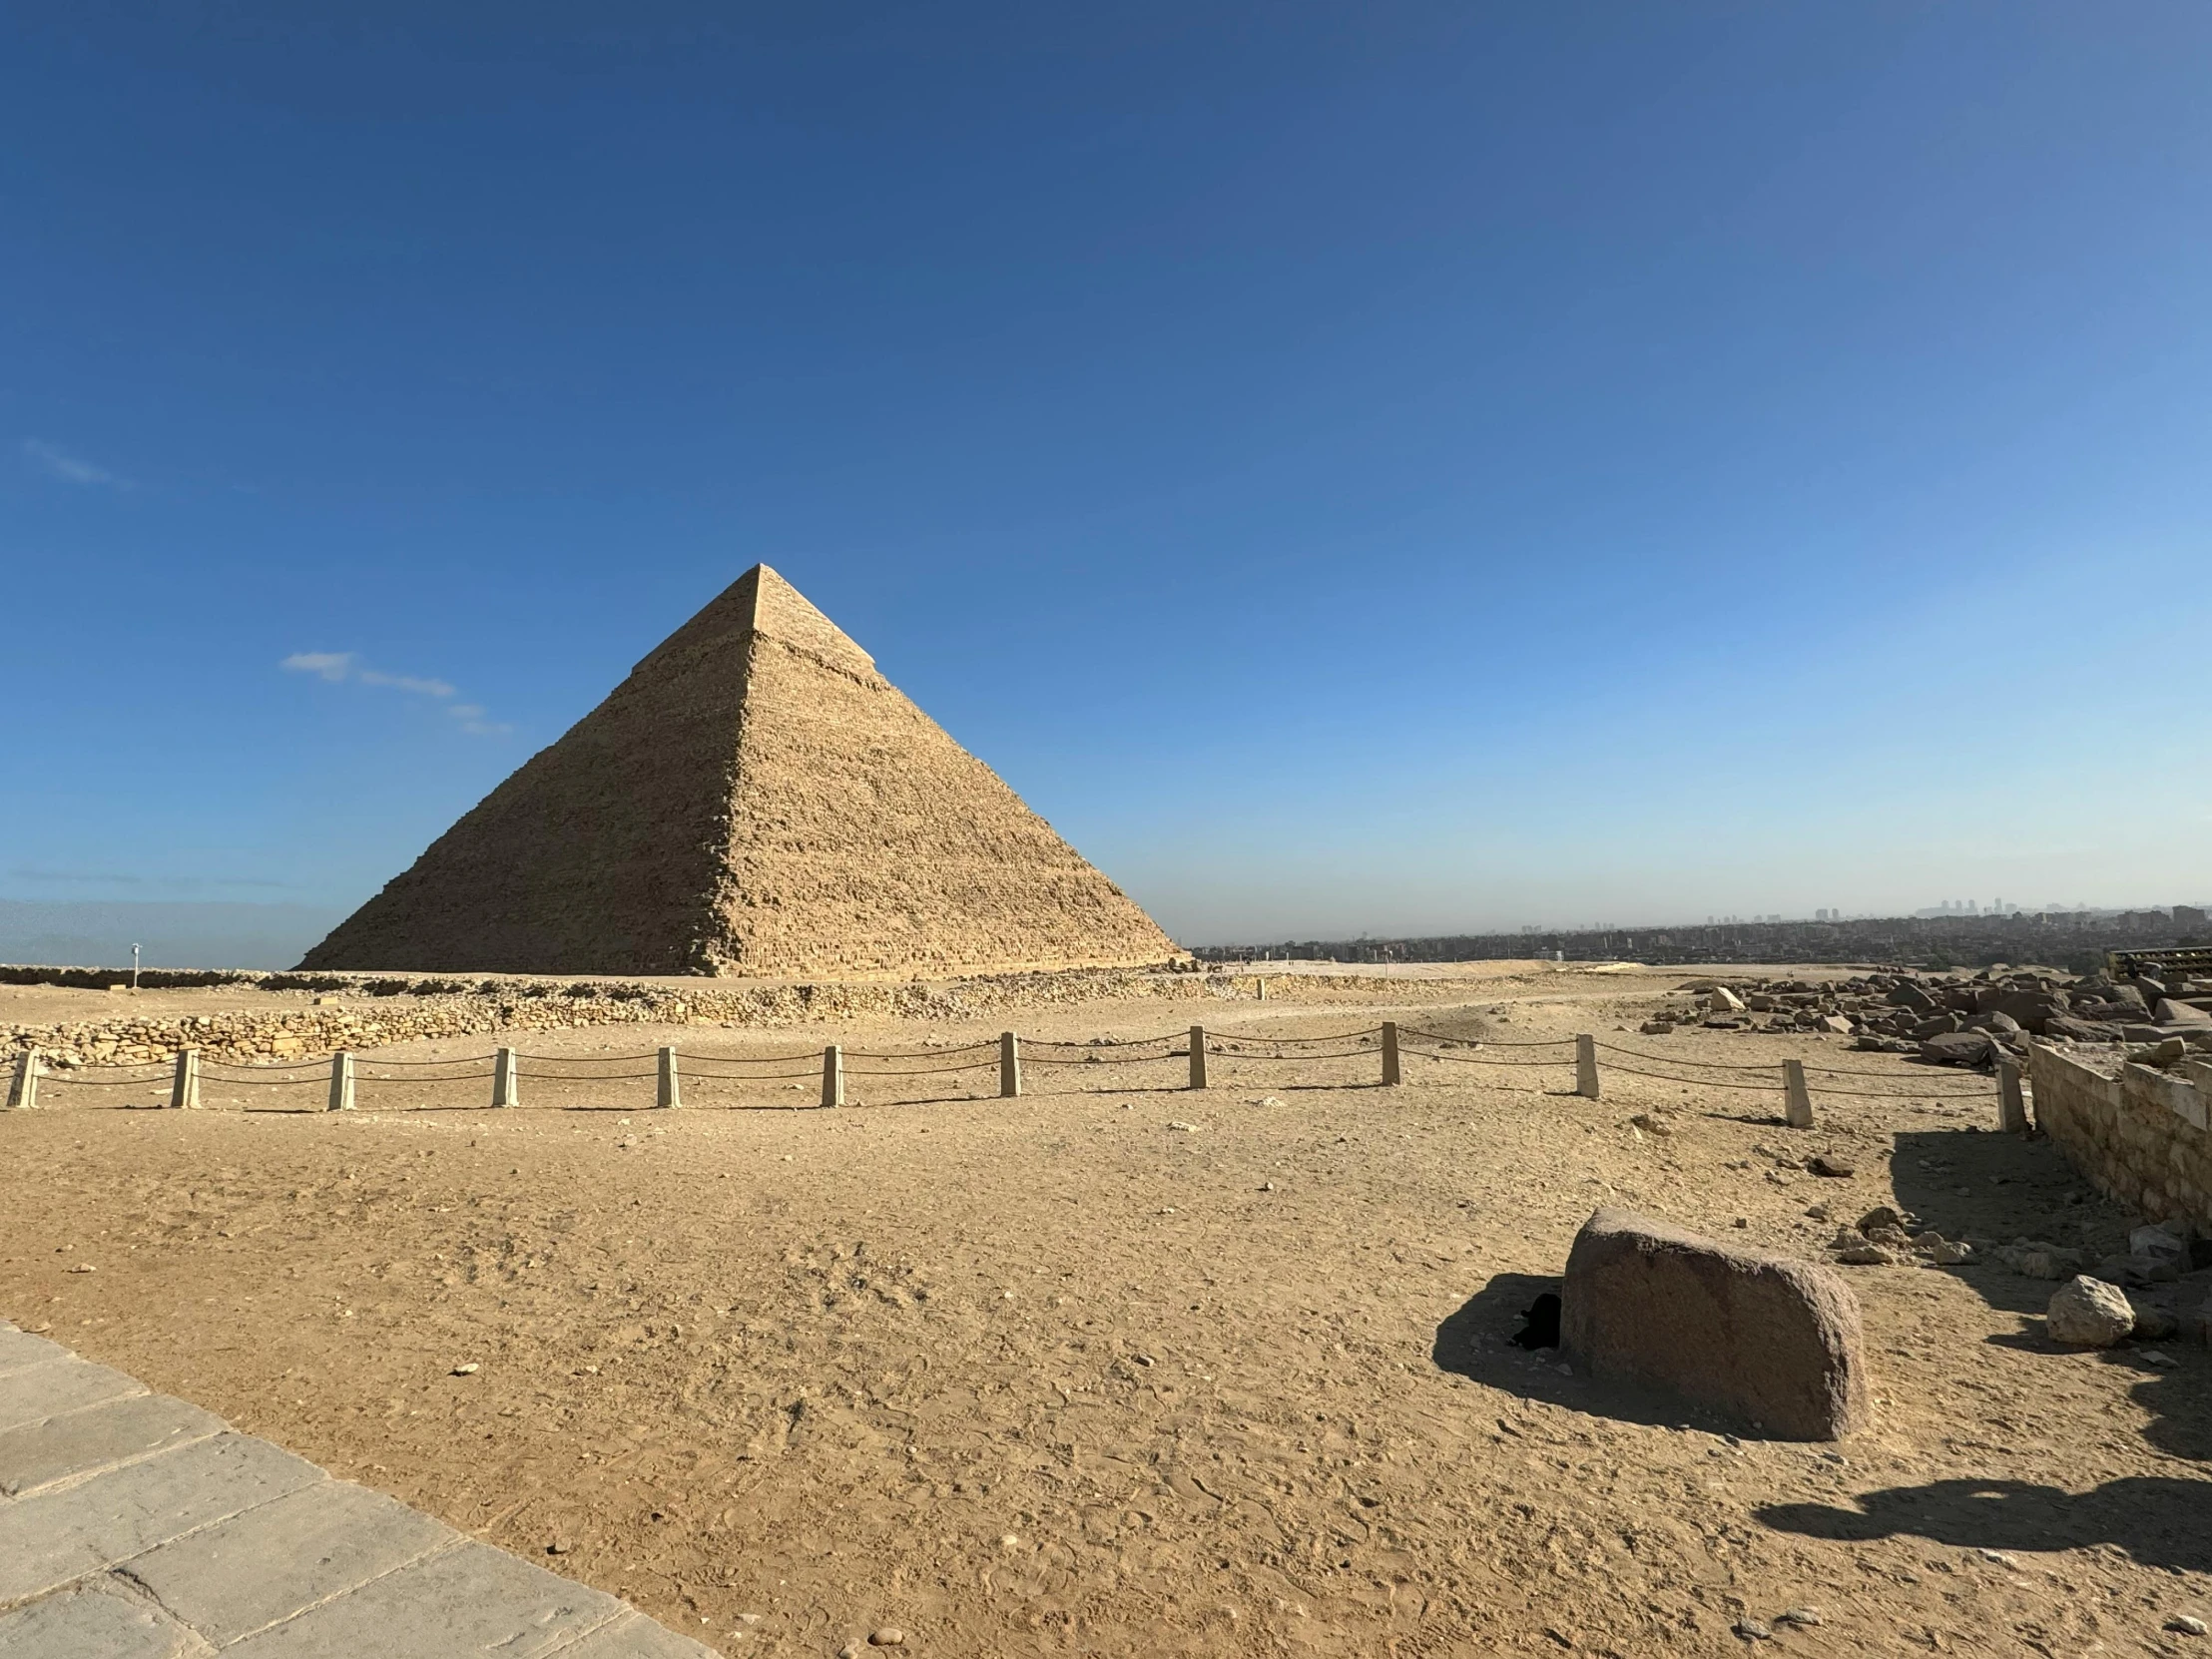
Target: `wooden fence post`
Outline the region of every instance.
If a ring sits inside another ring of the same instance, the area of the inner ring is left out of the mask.
[[[1790,1127],[1811,1128],[1814,1122],[1813,1108],[1803,1060],[1791,1058],[1783,1061],[1786,1102],[1786,1121]]]
[[[496,1049],[492,1106],[496,1108],[509,1108],[518,1106],[516,1051],[509,1046]]]
[[[1193,1089],[1204,1089],[1208,1087],[1207,1072],[1206,1037],[1203,1025],[1192,1025],[1189,1030],[1189,1087]]]
[[[999,1093],[1001,1098],[1017,1098],[1021,1092],[1021,1083],[1017,1034],[1011,1031],[1002,1032],[999,1041]]]
[[[197,1048],[181,1048],[177,1054],[170,1105],[172,1109],[190,1109],[199,1107],[199,1056]]]
[[[656,1108],[676,1108],[681,1106],[681,1090],[677,1051],[674,1046],[661,1046],[658,1051],[658,1063]]]
[[[1600,1098],[1600,1085],[1594,1038],[1588,1034],[1580,1034],[1575,1037],[1576,1060],[1576,1094],[1591,1099]]]
[[[1382,1025],[1382,1083],[1385,1086],[1397,1085],[1400,1081],[1400,1072],[1398,1042],[1398,1029],[1395,1021],[1384,1021]]]
[[[840,1045],[829,1045],[824,1052],[822,1095],[821,1104],[825,1107],[841,1107],[844,1103],[844,1081]]]
[[[7,1104],[10,1110],[28,1110],[37,1108],[37,1086],[43,1071],[43,1062],[39,1050],[32,1048],[19,1055],[13,1073]]]
[[[2016,1061],[2007,1058],[1998,1060],[1997,1071],[2000,1130],[2005,1132],[2025,1134],[2029,1127],[2019,1067]]]
[[[350,1051],[341,1049],[333,1055],[326,1111],[351,1111],[355,1106],[354,1056]]]

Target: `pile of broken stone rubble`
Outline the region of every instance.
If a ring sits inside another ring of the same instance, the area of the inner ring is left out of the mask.
[[[1992,1263],[2025,1278],[2063,1282],[2050,1300],[2045,1322],[2052,1342],[2071,1347],[2110,1348],[2126,1340],[2157,1341],[2179,1336],[2212,1344],[2212,1301],[2178,1312],[2163,1287],[2176,1286],[2195,1270],[2212,1265],[2212,1241],[2194,1240],[2176,1224],[2139,1225],[2129,1231],[2127,1252],[2107,1256],[2091,1267],[2089,1252],[2023,1236],[2001,1247],[1988,1240],[1951,1239],[1885,1204],[1840,1229],[1828,1248],[1832,1262],[1854,1267],[1908,1264],[1917,1258],[1936,1266],[1967,1266]],[[1823,1203],[1806,1212],[1816,1220],[1830,1220],[1830,1208]],[[2128,1299],[2127,1288],[2143,1293],[2140,1307]]]
[[[2166,1065],[2190,1051],[2212,1052],[2212,981],[2159,978],[2153,967],[2121,981],[2101,971],[2077,977],[2054,970],[1991,968],[1975,974],[1873,973],[1824,983],[1799,979],[1691,980],[1677,990],[1699,999],[1644,1023],[1644,1035],[1663,1035],[1688,1022],[1708,1028],[1852,1036],[1860,1049],[1909,1054],[1939,1063],[1987,1067],[2001,1056],[2024,1057],[2029,1036],[2064,1042],[2149,1045],[2129,1058]]]

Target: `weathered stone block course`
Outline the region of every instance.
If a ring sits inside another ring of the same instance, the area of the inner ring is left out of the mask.
[[[2212,1136],[2204,1129],[2205,1099],[2189,1078],[2038,1043],[2031,1048],[2030,1065],[2037,1122],[2088,1181],[2117,1202],[2159,1221],[2182,1221],[2201,1232],[2212,1232]]]

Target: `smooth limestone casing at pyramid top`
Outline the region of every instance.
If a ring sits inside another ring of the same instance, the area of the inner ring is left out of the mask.
[[[518,972],[815,976],[1144,965],[1180,954],[1158,925],[875,670],[872,660],[774,571],[758,565],[651,653],[602,704],[498,787],[303,959],[301,968]]]

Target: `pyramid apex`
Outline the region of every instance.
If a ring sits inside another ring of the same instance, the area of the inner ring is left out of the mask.
[[[855,673],[873,674],[874,660],[774,568],[763,561],[752,567],[672,634],[637,666],[643,671],[658,660],[689,656],[746,634],[759,634]]]

